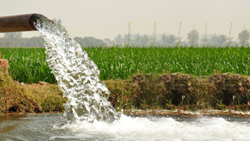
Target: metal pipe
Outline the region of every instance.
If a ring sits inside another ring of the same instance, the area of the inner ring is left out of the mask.
[[[16,15],[10,16],[0,17],[0,33],[7,32],[11,32],[28,31],[35,31],[37,30],[34,24],[35,24],[36,21],[46,16],[44,16],[40,14],[26,14],[22,15]]]

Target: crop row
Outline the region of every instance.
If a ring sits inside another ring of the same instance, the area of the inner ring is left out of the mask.
[[[100,76],[101,80],[116,79],[126,79],[137,73],[154,73],[158,74],[165,73],[173,73],[178,72],[200,76],[211,75],[215,73],[223,73],[228,72],[246,75],[250,75],[250,48],[242,47],[230,47],[220,48],[210,47],[196,48],[188,47],[162,48],[164,47],[146,48],[133,47],[127,48],[111,47],[107,48],[103,47],[92,47],[88,48],[82,48],[87,52],[89,56],[97,65],[100,70]],[[2,59],[9,59],[9,72],[13,79],[26,83],[36,83],[39,81],[45,81],[51,83],[57,83],[46,61],[45,48],[0,48],[0,52],[2,53]]]

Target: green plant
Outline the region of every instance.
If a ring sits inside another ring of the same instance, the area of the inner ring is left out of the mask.
[[[91,47],[87,48],[82,48],[87,52],[89,57],[96,63],[100,71],[100,76],[101,80],[116,80],[127,79],[138,73],[150,73],[161,74],[165,72],[172,73],[178,72],[188,74],[200,76],[207,76],[216,73],[225,73],[230,72],[245,75],[250,75],[250,48],[240,47],[227,47],[223,48],[211,47],[202,47],[198,48],[190,47],[191,48],[183,47],[174,47],[170,48],[160,47],[148,47],[150,48],[134,47],[121,48],[117,47]],[[0,48],[0,50],[3,59],[9,59],[9,73],[14,80],[26,83],[36,83],[40,81],[43,81],[51,83],[57,83],[46,61],[45,48]]]

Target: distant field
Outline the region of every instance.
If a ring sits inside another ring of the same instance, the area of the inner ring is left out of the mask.
[[[202,76],[217,73],[231,72],[246,75],[250,75],[250,48],[236,47],[216,48],[212,47],[198,48],[180,47],[182,48],[165,48],[161,47],[153,48],[120,48],[114,47],[108,48],[95,47],[91,48],[83,48],[88,53],[90,58],[97,64],[101,72],[100,77],[102,80],[115,79],[126,79],[132,75],[138,73],[170,73],[179,72],[189,74]],[[9,59],[9,72],[13,79],[21,82],[30,83],[35,83],[39,81],[45,81],[51,83],[57,83],[54,77],[50,72],[50,70],[46,62],[45,48],[0,48],[0,52],[2,53],[2,59]]]

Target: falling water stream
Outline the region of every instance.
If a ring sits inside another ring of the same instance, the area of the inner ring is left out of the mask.
[[[87,53],[83,50],[79,43],[75,41],[72,37],[70,37],[64,27],[49,20],[45,17],[41,17],[43,18],[36,23],[36,28],[40,31],[45,41],[46,55],[49,66],[57,81],[59,87],[63,92],[63,96],[67,97],[68,101],[65,105],[65,115],[69,120],[73,121],[77,120],[82,121],[87,121],[92,122],[96,120],[101,121],[111,122],[119,118],[120,114],[112,107],[111,103],[107,100],[109,93],[109,91],[103,82],[99,78],[100,73],[95,63],[89,58]]]
[[[250,118],[221,117],[202,117],[198,118],[182,117],[154,117],[150,116],[144,117],[132,117],[126,116],[116,111],[107,99],[110,92],[105,85],[99,78],[99,71],[96,65],[88,56],[86,52],[82,50],[81,46],[69,36],[66,30],[60,25],[56,24],[45,18],[35,24],[45,40],[45,45],[48,64],[54,74],[60,88],[63,92],[63,94],[68,100],[65,104],[65,110],[64,114],[31,114],[19,116],[12,116],[0,117],[0,140],[7,141],[42,141],[46,140],[57,141],[130,141],[218,141],[250,141]]]

